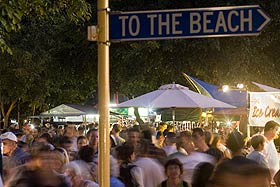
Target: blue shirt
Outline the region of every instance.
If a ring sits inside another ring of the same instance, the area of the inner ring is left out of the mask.
[[[110,187],[125,187],[125,186],[119,179],[114,177],[110,177]]]
[[[262,155],[264,154],[258,151],[254,151],[252,152],[251,153],[247,155],[247,158],[255,161],[260,165],[264,167],[268,168],[268,162],[264,155]]]
[[[22,150],[21,148],[17,147],[14,151],[11,156],[11,160],[12,158],[16,163],[16,165],[20,165],[24,164],[28,161],[30,160],[30,154]]]

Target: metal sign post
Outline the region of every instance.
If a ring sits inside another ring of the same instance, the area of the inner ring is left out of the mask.
[[[98,47],[98,97],[99,121],[99,140],[98,149],[99,153],[98,164],[98,182],[100,187],[110,187],[110,140],[109,136],[110,132],[109,115],[109,104],[110,100],[109,83],[109,9],[109,5],[108,0],[98,0],[97,4],[98,12],[98,35],[97,39]]]

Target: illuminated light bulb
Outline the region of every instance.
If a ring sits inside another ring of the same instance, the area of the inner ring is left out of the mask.
[[[229,86],[227,85],[223,85],[222,88],[223,92],[227,92],[229,90]]]
[[[240,83],[238,84],[237,85],[238,90],[239,89],[243,89],[244,88],[244,84]]]

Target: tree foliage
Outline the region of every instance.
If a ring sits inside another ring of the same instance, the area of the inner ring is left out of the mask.
[[[18,31],[22,27],[24,19],[33,17],[38,18],[43,18],[48,16],[53,17],[58,16],[56,15],[64,14],[68,16],[69,20],[75,23],[88,20],[90,17],[90,5],[84,0],[55,0],[57,1],[49,0],[1,0],[0,3],[1,16],[0,17],[0,48],[2,52],[13,53],[9,45],[6,40],[10,35],[11,31]]]
[[[31,107],[26,110],[32,109],[41,111],[63,101],[76,102],[84,101],[90,93],[95,85],[95,78],[89,79],[89,73],[94,72],[96,68],[92,60],[87,58],[90,56],[85,54],[88,50],[92,50],[92,46],[85,40],[86,36],[85,29],[85,17],[90,11],[82,13],[76,8],[88,7],[87,3],[78,6],[76,2],[71,6],[66,6],[57,10],[51,9],[43,9],[42,16],[34,16],[38,13],[29,12],[28,16],[22,17],[21,22],[17,24],[21,27],[19,30],[6,30],[9,34],[5,41],[9,49],[14,54],[8,53],[2,53],[0,56],[1,67],[0,65],[1,78],[0,97],[1,111],[5,121],[6,127],[9,115],[18,102],[27,104]],[[36,7],[33,3],[32,7]],[[33,113],[29,111],[29,115]]]

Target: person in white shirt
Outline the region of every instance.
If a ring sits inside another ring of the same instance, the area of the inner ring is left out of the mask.
[[[279,169],[279,162],[278,153],[275,146],[274,141],[275,137],[276,137],[279,126],[279,124],[274,121],[268,121],[265,125],[264,131],[264,135],[266,139],[263,152],[268,162],[268,168],[270,169],[272,178],[273,178],[276,173]]]
[[[137,157],[135,161],[132,163],[134,164],[140,168],[141,168],[143,176],[143,179],[144,187],[155,187],[164,180],[166,179],[164,168],[155,158],[151,158],[149,153],[148,152],[150,142],[143,140],[141,142],[140,140],[140,145],[138,148],[137,153]]]
[[[177,144],[178,146],[178,152],[173,154],[169,155],[169,158],[178,158],[183,165],[183,170],[182,179],[188,183],[189,185],[192,184],[192,179],[197,167],[200,163],[205,162],[213,164],[215,164],[215,160],[214,157],[208,154],[202,152],[196,151],[195,151],[193,142],[192,141],[192,133],[189,131],[184,131],[180,133]],[[180,151],[183,149],[185,151]]]
[[[168,156],[176,152],[177,152],[176,139],[176,134],[173,132],[168,132],[165,138],[164,144],[165,144],[162,148],[165,152],[167,156]]]
[[[69,163],[65,165],[65,176],[69,177],[69,178],[71,182],[72,187],[98,187],[98,184],[95,182],[94,181],[85,179],[83,175],[80,167],[78,163],[72,161],[72,162]]]

